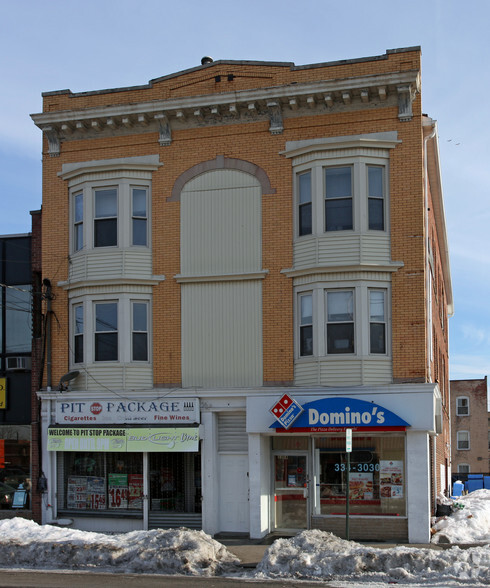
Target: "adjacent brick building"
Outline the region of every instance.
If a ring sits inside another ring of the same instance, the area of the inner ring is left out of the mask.
[[[450,385],[451,407],[451,435],[452,457],[452,474],[475,474],[479,473],[486,474],[490,471],[490,450],[489,419],[487,391],[487,377],[482,379],[462,380],[451,380]]]
[[[156,79],[144,86],[74,93],[68,90],[44,93],[43,113],[32,116],[43,133],[43,277],[53,285],[52,358],[40,396],[42,400],[44,446],[41,465],[50,483],[44,521],[69,517],[78,528],[113,530],[179,525],[201,527],[209,533],[243,532],[255,537],[313,526],[343,533],[347,485],[351,491],[351,537],[426,542],[435,498],[450,482],[447,318],[453,307],[435,120],[422,114],[419,47],[389,51],[381,56],[300,66],[289,63],[203,60],[200,66]],[[353,429],[351,472],[346,472],[345,428]]]

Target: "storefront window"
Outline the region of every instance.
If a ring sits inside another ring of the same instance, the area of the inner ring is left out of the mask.
[[[30,440],[17,440],[6,438],[2,438],[2,433],[10,435],[14,432],[21,434],[26,431],[19,430],[15,431],[13,426],[10,431],[0,431],[0,508],[3,509],[11,508],[15,491],[20,488],[25,489],[27,493],[25,507],[29,509],[30,503],[31,480],[30,471]]]
[[[356,515],[406,516],[405,453],[405,439],[401,436],[354,436],[352,453],[350,454],[349,495],[350,513]],[[347,458],[345,451],[345,436],[315,438],[315,455],[318,472],[318,490],[316,514],[329,515],[344,515],[346,510]]]
[[[58,454],[58,467],[63,473],[59,481],[62,486],[58,490],[62,497],[61,504],[67,509],[98,511],[142,510],[143,484],[143,472],[142,453],[132,453],[64,452]]]

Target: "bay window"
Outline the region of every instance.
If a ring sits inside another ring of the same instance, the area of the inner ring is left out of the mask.
[[[128,171],[123,173],[116,170],[106,173],[108,180],[101,176],[78,176],[70,182],[71,214],[71,226],[70,247],[73,254],[81,252],[88,254],[96,250],[100,256],[104,248],[126,248],[130,247],[149,248],[150,242],[151,199],[151,182],[149,178],[142,178]]]
[[[376,361],[382,361],[390,358],[390,318],[389,287],[373,287],[376,283],[361,280],[347,283],[335,282],[329,284],[322,282],[308,285],[308,291],[298,287],[296,307],[297,335],[296,356],[303,361],[309,361],[316,358],[322,358],[329,361],[345,361],[350,355],[354,358],[369,357]]]
[[[295,224],[297,237],[330,237],[341,231],[349,231],[354,235],[369,233],[382,240],[389,228],[389,170],[390,152],[399,142],[396,132],[387,132],[287,142],[284,154],[291,159],[295,178]]]
[[[107,294],[75,297],[72,301],[70,326],[71,332],[71,363],[76,364],[102,364],[108,362],[123,364],[131,364],[135,362],[149,362],[151,347],[150,333],[151,329],[151,294],[129,293]]]

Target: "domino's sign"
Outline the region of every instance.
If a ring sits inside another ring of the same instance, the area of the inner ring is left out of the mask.
[[[325,398],[309,402],[301,406],[291,399],[288,395],[284,395],[281,400],[270,410],[277,420],[269,427],[280,430],[290,428],[294,422],[294,431],[324,432],[329,431],[340,431],[350,428],[354,430],[402,430],[411,425],[391,411],[373,402],[349,398]],[[285,407],[283,401],[285,397],[289,402]],[[297,406],[292,408],[293,403]]]
[[[303,412],[303,407],[287,394],[284,394],[278,402],[274,404],[270,411],[275,416],[277,420],[284,429],[289,429],[290,427]]]

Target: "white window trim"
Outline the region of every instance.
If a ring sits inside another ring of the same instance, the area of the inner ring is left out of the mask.
[[[392,355],[391,344],[392,317],[391,304],[391,284],[387,282],[378,282],[363,280],[353,281],[319,282],[296,288],[295,295],[295,360],[306,361],[320,359],[325,360],[348,360],[354,358],[370,358],[391,359]],[[327,354],[326,292],[333,290],[354,290],[354,353],[338,354]],[[370,290],[385,291],[386,354],[371,353],[369,337],[370,328],[369,299]],[[313,355],[307,356],[300,356],[300,295],[312,293],[313,313]]]
[[[465,473],[470,473],[470,464],[466,463],[461,463],[457,465],[458,469],[458,473],[462,473],[467,474]],[[461,467],[469,468],[466,470],[468,471],[461,471]]]
[[[470,431],[466,430],[460,430],[462,431],[457,431],[457,438],[456,436],[457,442],[457,450],[460,451],[469,451],[471,448],[471,442]],[[468,447],[460,447],[460,434],[462,433],[466,433],[468,437]]]
[[[70,365],[76,367],[94,365],[120,365],[124,364],[139,365],[147,365],[152,363],[152,295],[132,293],[108,293],[79,296],[71,300],[70,311]],[[117,303],[118,332],[118,360],[103,361],[95,360],[95,304],[113,302]],[[147,313],[148,361],[140,360],[132,361],[132,302],[142,302],[147,304]],[[75,315],[75,306],[83,306],[84,318],[83,353],[84,363],[74,363]]]
[[[456,416],[467,417],[465,416],[470,416],[470,400],[469,396],[459,395],[461,396],[456,397]],[[463,414],[459,412],[459,408],[458,401],[460,399],[466,399],[467,401],[467,408],[468,412],[464,414]]]

